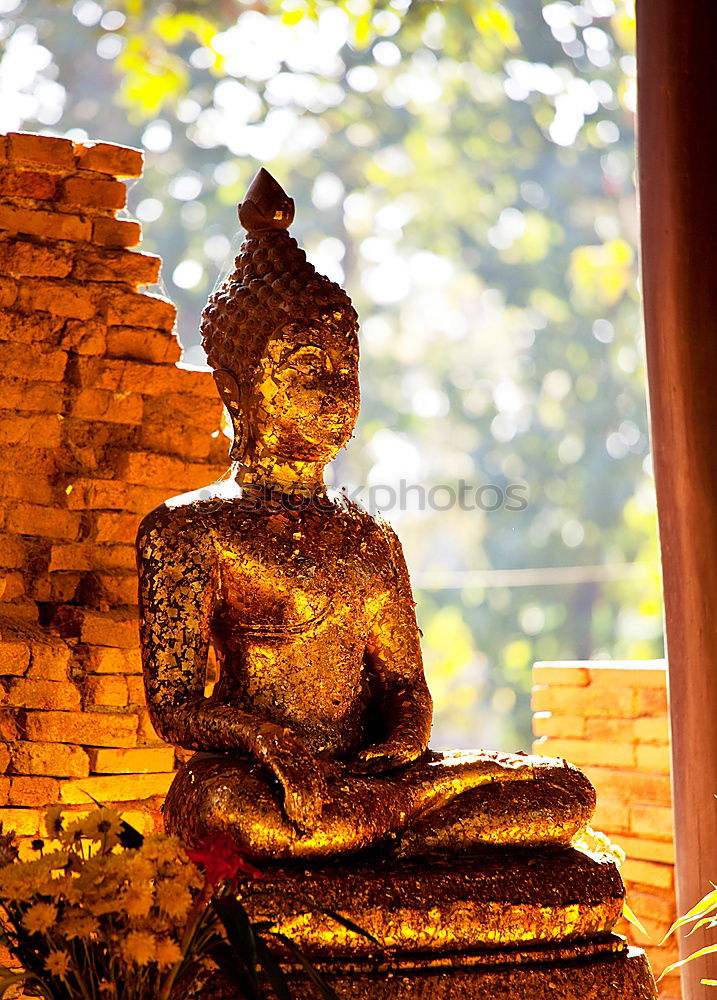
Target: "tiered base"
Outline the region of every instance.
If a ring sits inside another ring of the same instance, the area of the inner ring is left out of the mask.
[[[613,939],[619,950],[590,955],[591,946],[577,944],[570,948],[571,957],[537,950],[531,954],[530,961],[515,962],[516,955],[504,955],[505,964],[501,964],[498,952],[486,963],[486,956],[466,954],[445,956],[420,968],[415,962],[399,962],[371,967],[345,962],[318,963],[320,970],[342,1000],[657,1000],[657,990],[644,952],[623,946]],[[220,977],[202,987],[201,1000],[243,1000],[239,993]],[[289,974],[293,1000],[316,1000],[316,988],[298,973]]]
[[[364,857],[313,868],[284,868],[266,872],[263,878],[247,885],[242,898],[253,920],[270,919],[276,929],[291,938],[344,1000],[657,1000],[655,985],[644,952],[630,949],[612,931],[621,915],[625,890],[612,858],[569,849],[537,851],[487,851],[466,858],[409,860]],[[295,1000],[315,1000],[316,991],[292,962],[285,964]],[[196,995],[205,1000],[240,1000],[234,988],[217,976]],[[329,914],[337,912],[372,935],[374,942],[337,922]]]

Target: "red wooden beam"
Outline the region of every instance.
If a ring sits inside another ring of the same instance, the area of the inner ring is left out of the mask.
[[[678,910],[685,913],[710,887],[710,880],[717,882],[717,548],[717,4],[712,0],[638,0],[638,157],[642,247],[642,276],[647,350],[649,398],[663,568],[671,718],[677,865]],[[702,1000],[709,991],[699,983],[702,977],[717,978],[717,958],[688,965],[683,975],[684,1000]],[[717,940],[717,930],[706,931],[680,943],[683,955]]]

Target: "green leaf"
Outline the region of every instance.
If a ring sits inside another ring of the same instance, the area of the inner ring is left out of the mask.
[[[678,929],[704,916],[711,911],[717,908],[717,889],[713,889],[708,893],[686,914],[676,920],[669,929],[661,943],[662,944]]]
[[[330,985],[329,985],[292,940],[285,935],[275,932],[272,935],[282,942],[303,968],[310,980],[317,988],[323,1000],[339,1000],[337,995]]]
[[[212,900],[212,906],[219,917],[225,929],[229,943],[236,954],[243,961],[256,988],[258,991],[257,964],[257,951],[256,940],[252,926],[244,908],[237,899],[231,896],[224,896]]]
[[[649,935],[644,926],[637,916],[633,912],[625,900],[623,903],[623,917],[649,939],[652,940],[651,936]]]
[[[246,996],[247,1000],[264,1000],[264,995],[254,977],[250,975],[240,956],[225,942],[221,942],[207,949],[207,954],[213,959],[224,974]]]
[[[382,948],[381,944],[372,934],[361,927],[351,920],[336,911],[326,908],[318,908],[319,911],[354,933],[358,934],[369,940],[380,948]]]
[[[278,961],[266,944],[261,938],[256,937],[256,946],[261,968],[269,982],[278,1000],[291,1000],[291,995],[285,975]]]
[[[696,951],[684,959],[671,964],[664,969],[657,981],[659,982],[666,976],[690,962],[694,960],[705,956],[711,954],[717,953],[717,944],[712,944]]]

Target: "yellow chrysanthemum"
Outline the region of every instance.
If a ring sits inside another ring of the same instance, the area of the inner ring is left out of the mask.
[[[160,864],[165,864],[180,859],[185,860],[186,856],[182,857],[184,853],[179,838],[162,834],[154,834],[146,837],[140,852],[143,856]]]
[[[58,926],[59,933],[68,940],[76,938],[87,940],[99,931],[99,922],[95,917],[85,913],[79,909],[75,911],[69,911],[60,922]]]
[[[188,889],[174,880],[165,880],[158,883],[156,890],[157,904],[159,909],[174,919],[183,920],[192,904],[192,897]]]
[[[58,835],[61,842],[65,847],[70,847],[77,846],[82,839],[86,837],[84,819],[78,819],[68,825],[66,829],[62,829]]]
[[[101,843],[105,849],[110,849],[118,843],[122,827],[122,819],[116,810],[104,807],[100,807],[88,815],[84,821],[85,834],[89,839]]]
[[[55,805],[47,809],[44,818],[44,822],[48,838],[53,839],[59,837],[63,829],[64,822],[63,813],[63,806]]]
[[[58,909],[52,904],[43,902],[39,902],[30,907],[26,912],[22,920],[23,925],[30,933],[45,932],[56,923]]]
[[[69,969],[71,961],[69,954],[64,951],[55,950],[50,952],[45,960],[45,967],[51,974],[60,978],[64,979]]]
[[[125,890],[122,896],[122,908],[129,917],[139,918],[147,916],[153,903],[153,890],[151,885],[147,883],[137,882],[129,885]]]
[[[157,939],[150,931],[131,931],[121,944],[122,954],[126,961],[141,965],[146,965],[154,959],[156,954]]]
[[[167,967],[173,965],[182,959],[182,952],[180,946],[171,938],[164,937],[157,940],[156,951],[156,962],[161,967]]]

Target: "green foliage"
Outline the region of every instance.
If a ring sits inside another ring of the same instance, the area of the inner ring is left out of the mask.
[[[713,888],[686,914],[676,920],[669,930],[664,940],[671,936],[676,930],[691,926],[690,934],[704,927],[711,929],[717,928],[717,887],[713,883]],[[688,963],[711,954],[717,953],[717,943],[698,949],[687,957],[669,965],[662,972],[661,979]],[[701,979],[702,985],[717,986],[717,980]]]
[[[144,221],[145,247],[163,255],[168,292],[180,308],[179,330],[189,360],[199,361],[199,313],[219,272],[228,268],[239,239],[229,242],[236,204],[260,162],[273,171],[298,202],[295,234],[319,268],[345,283],[361,314],[363,408],[355,444],[334,463],[336,484],[436,485],[527,489],[527,506],[438,510],[414,498],[404,510],[385,509],[403,539],[415,587],[430,682],[436,693],[436,744],[528,746],[530,670],[534,660],[593,657],[641,658],[661,655],[661,611],[653,489],[650,474],[636,267],[634,171],[634,14],[626,1],[451,0],[447,2],[287,0],[263,3],[118,0],[81,0],[72,7],[44,0],[21,0],[4,35],[8,54],[31,24],[55,62],[24,89],[31,94],[54,74],[66,92],[59,119],[37,98],[36,118],[25,97],[17,100],[17,124],[147,146],[147,171],[131,192],[130,206]],[[3,113],[11,128],[12,94]]]

